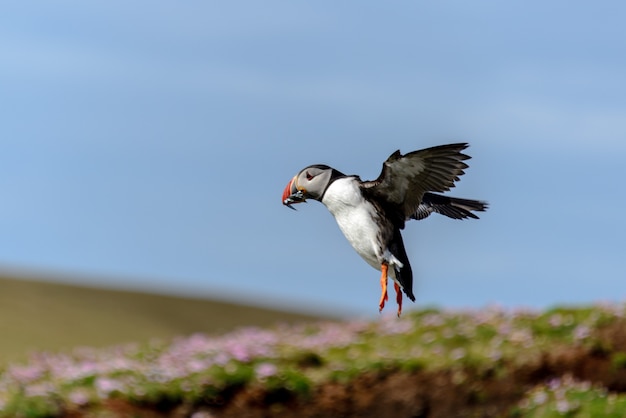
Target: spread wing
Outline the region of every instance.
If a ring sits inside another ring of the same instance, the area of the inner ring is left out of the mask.
[[[468,143],[457,143],[428,148],[403,155],[398,150],[394,153],[384,162],[381,174],[376,180],[360,182],[365,193],[373,197],[401,217],[402,227],[404,222],[417,212],[426,192],[444,192],[449,190],[469,166],[462,161],[471,158],[461,152],[468,147]]]

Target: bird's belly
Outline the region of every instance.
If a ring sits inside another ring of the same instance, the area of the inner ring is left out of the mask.
[[[350,177],[338,179],[328,187],[322,201],[334,217],[344,235],[355,250],[366,262],[376,269],[381,270],[381,263],[390,261],[394,262],[387,248],[388,234],[391,230],[390,225],[386,225],[384,220],[377,211],[373,204],[362,196],[357,179]]]
[[[350,244],[361,257],[369,264],[380,271],[382,260],[383,250],[380,246],[379,241],[379,227],[369,211],[365,208],[356,208],[346,213],[340,213],[335,216],[338,225]]]

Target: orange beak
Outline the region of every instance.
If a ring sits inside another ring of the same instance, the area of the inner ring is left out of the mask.
[[[282,199],[282,203],[288,207],[295,210],[292,206],[292,204],[299,203],[306,201],[304,194],[304,190],[297,187],[295,175],[287,185],[283,192]]]

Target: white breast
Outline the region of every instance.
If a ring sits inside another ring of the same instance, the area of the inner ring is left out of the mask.
[[[335,218],[341,230],[349,242],[359,255],[373,267],[380,270],[384,258],[393,265],[397,259],[390,254],[386,248],[380,248],[379,238],[380,226],[376,221],[379,217],[373,205],[362,196],[357,179],[353,177],[337,179],[326,190],[322,202]]]

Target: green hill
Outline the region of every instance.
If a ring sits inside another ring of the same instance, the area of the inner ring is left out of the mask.
[[[320,317],[220,301],[167,296],[163,295],[85,287],[41,281],[24,280],[0,276],[0,364],[9,360],[22,359],[30,352],[43,350],[54,351],[81,346],[99,347],[128,342],[138,342],[158,338],[167,338],[199,332],[217,333],[227,331],[235,327],[251,325],[264,326],[282,322],[311,321]]]

